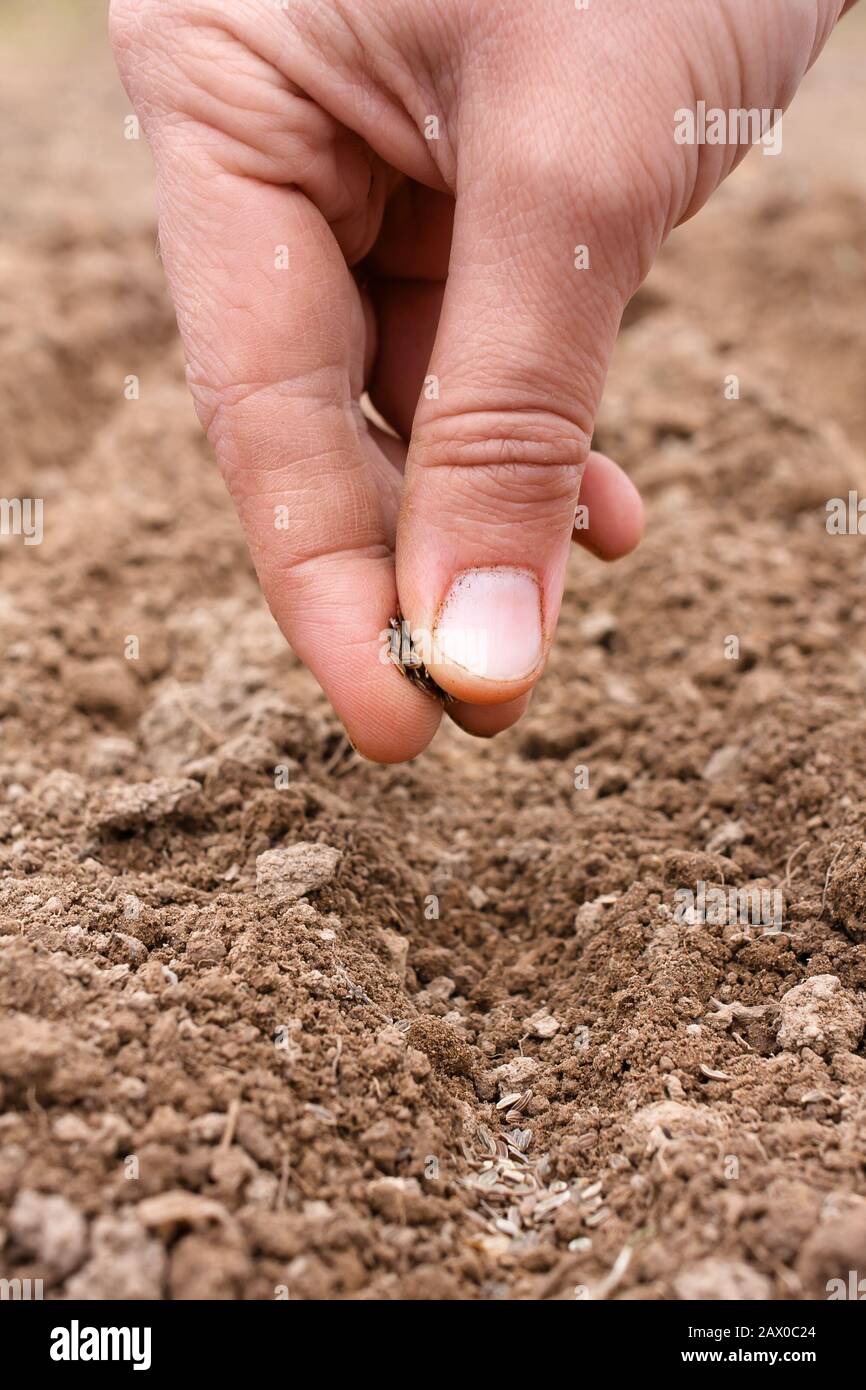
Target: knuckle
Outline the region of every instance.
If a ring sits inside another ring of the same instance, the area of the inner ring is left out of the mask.
[[[413,437],[412,457],[424,477],[432,484],[433,470],[444,468],[450,508],[465,521],[485,527],[519,513],[543,535],[573,515],[581,475],[589,450],[589,435],[581,426],[544,411],[527,411],[511,414],[479,412],[429,423]]]
[[[160,0],[110,0],[109,11],[109,32],[115,51],[123,53],[134,51],[147,44],[149,37],[170,18],[169,7]]]
[[[109,37],[120,75],[129,95],[137,105],[140,96],[147,97],[148,79],[153,54],[165,42],[164,35],[167,22],[175,22],[178,14],[166,15],[167,6],[159,0],[111,0],[109,11]]]
[[[440,499],[445,497],[449,516],[458,518],[463,526],[477,529],[479,533],[497,532],[519,523],[523,540],[532,548],[554,533],[571,529],[578,493],[580,469],[557,465],[526,465],[512,464],[507,467],[487,466],[454,470],[446,476],[445,489],[436,488]]]
[[[440,418],[421,425],[413,436],[413,457],[425,468],[437,467],[527,469],[538,467],[564,471],[579,470],[585,462],[590,448],[590,427],[544,410],[528,410],[516,412],[480,411]]]

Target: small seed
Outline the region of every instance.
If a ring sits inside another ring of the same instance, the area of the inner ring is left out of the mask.
[[[540,1200],[535,1210],[535,1215],[537,1219],[543,1219],[551,1215],[567,1202],[571,1200],[571,1194],[567,1191],[550,1195]]]
[[[506,1095],[497,1103],[496,1108],[498,1110],[502,1110],[510,1107],[516,1102],[520,1101],[520,1093],[514,1092]]]
[[[483,1125],[477,1126],[477,1136],[483,1148],[491,1155],[496,1153],[496,1143],[488,1129]]]
[[[497,1231],[512,1237],[520,1237],[520,1229],[514,1223],[509,1220],[500,1218],[496,1220],[494,1224]]]
[[[501,1177],[503,1181],[518,1185],[522,1184],[525,1176],[515,1167],[511,1167],[501,1172]]]

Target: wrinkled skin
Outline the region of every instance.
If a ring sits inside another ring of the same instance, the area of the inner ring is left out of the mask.
[[[240,515],[265,595],[288,641],[322,684],[359,751],[382,762],[407,759],[426,747],[442,715],[442,707],[380,659],[380,634],[400,607],[415,629],[430,630],[454,575],[481,567],[514,567],[536,576],[543,599],[543,655],[522,680],[494,680],[447,663],[431,672],[457,699],[448,709],[470,731],[489,735],[515,722],[526,706],[556,625],[579,490],[590,524],[573,535],[603,560],[626,554],[641,538],[642,504],[615,463],[589,450],[593,424],[621,315],[670,229],[696,212],[747,151],[745,145],[681,145],[674,140],[675,112],[704,100],[709,107],[785,109],[847,4],[835,0],[591,0],[585,11],[566,0],[246,0],[113,0],[110,24],[118,65],[155,155],[162,250],[187,356],[189,385]],[[371,424],[358,403],[364,390],[398,437]],[[575,268],[575,247],[588,247],[589,268]]]

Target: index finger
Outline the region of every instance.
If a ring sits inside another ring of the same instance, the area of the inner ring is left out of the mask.
[[[430,741],[441,716],[440,706],[403,680],[381,656],[380,636],[397,610],[393,547],[400,482],[369,434],[357,403],[363,386],[364,316],[357,288],[326,217],[284,172],[278,183],[230,167],[235,155],[208,126],[194,119],[159,119],[151,111],[148,126],[157,169],[161,247],[187,355],[189,386],[240,515],[265,596],[282,631],[328,695],[358,750],[379,761],[400,761],[415,755]]]

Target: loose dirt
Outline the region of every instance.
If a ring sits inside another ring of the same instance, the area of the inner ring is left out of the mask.
[[[414,765],[387,769],[363,763],[267,615],[234,517],[194,418],[155,243],[149,164],[143,144],[123,139],[127,106],[94,23],[42,20],[4,20],[0,69],[13,114],[0,153],[3,218],[0,392],[7,496],[44,497],[44,543],[0,540],[0,1260],[4,1277],[42,1278],[47,1297],[472,1299],[826,1298],[828,1279],[866,1272],[866,762],[865,539],[826,531],[826,500],[866,492],[864,132],[843,119],[862,83],[851,53],[866,51],[866,15],[849,18],[791,114],[780,159],[751,158],[708,210],[676,236],[629,311],[599,427],[599,444],[629,468],[650,505],[647,538],[635,556],[611,569],[576,553],[555,654],[524,723],[490,744],[449,727]],[[779,910],[778,930],[743,923],[737,906],[748,889],[764,889]],[[725,888],[729,908],[702,924],[681,905],[699,883]]]

